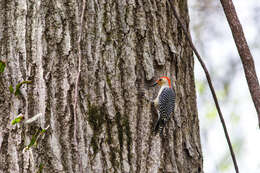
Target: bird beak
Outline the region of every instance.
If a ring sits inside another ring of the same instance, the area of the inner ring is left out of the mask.
[[[152,85],[151,86],[151,87],[155,87],[158,83],[157,81]]]

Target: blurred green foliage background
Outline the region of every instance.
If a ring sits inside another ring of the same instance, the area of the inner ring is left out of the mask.
[[[232,37],[227,21],[220,3],[220,1],[212,0],[202,0],[204,1],[189,0],[190,24],[190,28],[193,40],[195,45],[202,56],[207,66],[212,78],[227,126],[236,155],[240,172],[260,173],[260,161],[259,157],[260,153],[258,146],[260,146],[260,131],[258,127],[257,115],[249,92],[243,69],[242,64]],[[219,118],[203,71],[198,62],[195,60],[195,70],[197,95],[201,137],[204,160],[204,169],[205,173],[231,173],[235,172],[227,144]],[[259,0],[244,1],[242,0],[233,1],[235,6],[252,54],[254,58],[258,78],[260,75],[260,60],[259,56],[260,50],[260,43],[258,40],[258,33],[260,33],[260,5]]]

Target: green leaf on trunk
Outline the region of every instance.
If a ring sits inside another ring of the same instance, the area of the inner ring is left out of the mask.
[[[0,73],[3,73],[5,69],[6,65],[5,62],[4,62],[0,60]]]
[[[9,91],[12,93],[14,93],[14,89],[12,85],[9,86]]]
[[[11,124],[14,125],[20,122],[24,119],[24,116],[21,114],[20,114],[13,120],[12,120]]]
[[[33,82],[31,81],[23,81],[22,83],[21,81],[18,85],[17,83],[15,93],[16,96],[20,94],[20,89],[23,84],[30,84]]]
[[[29,144],[26,148],[28,149],[34,145],[36,144],[37,137],[39,133],[39,131],[38,129],[34,135],[33,135],[31,140]]]

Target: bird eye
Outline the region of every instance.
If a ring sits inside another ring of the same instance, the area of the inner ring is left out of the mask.
[[[162,79],[159,79],[159,81],[162,81]]]

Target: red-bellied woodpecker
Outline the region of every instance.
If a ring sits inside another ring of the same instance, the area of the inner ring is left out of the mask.
[[[159,130],[161,134],[162,134],[164,126],[165,126],[167,121],[169,120],[172,113],[173,111],[174,113],[175,101],[175,92],[172,88],[170,79],[167,77],[160,77],[153,85],[153,86],[160,85],[161,87],[158,94],[156,98],[153,102],[154,106],[157,108],[158,116],[158,120],[155,127],[154,131],[157,133]]]

